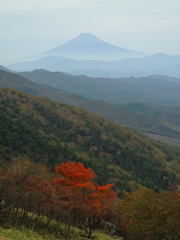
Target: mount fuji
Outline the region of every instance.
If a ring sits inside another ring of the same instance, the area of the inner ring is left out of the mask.
[[[130,57],[137,58],[147,56],[147,54],[141,52],[135,51],[130,50],[112,45],[103,41],[97,37],[90,33],[83,33],[78,36],[70,41],[57,47],[47,51],[41,53],[36,55],[36,59],[39,58],[50,56],[61,56],[79,60],[102,60],[109,61],[118,60],[126,57]]]

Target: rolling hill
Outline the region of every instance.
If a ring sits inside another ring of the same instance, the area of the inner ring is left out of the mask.
[[[93,100],[101,100],[115,104],[123,104],[135,102],[157,104],[173,106],[180,106],[180,84],[167,80],[162,79],[157,76],[144,77],[140,78],[123,78],[119,79],[97,78],[92,78],[85,76],[74,76],[66,74],[59,72],[51,72],[43,70],[36,70],[31,72],[21,72],[20,74],[24,77],[34,82],[39,83],[47,84],[52,86],[63,90],[70,93],[74,93]]]

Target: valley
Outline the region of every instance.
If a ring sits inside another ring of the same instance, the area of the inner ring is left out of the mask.
[[[154,139],[155,140],[156,140],[169,144],[177,146],[180,146],[180,139],[173,138],[165,136],[154,134],[146,133],[147,136]]]

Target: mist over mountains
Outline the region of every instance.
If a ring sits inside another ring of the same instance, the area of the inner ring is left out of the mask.
[[[25,61],[12,64],[7,67],[13,71],[32,71],[38,69],[42,69],[54,72],[56,71],[67,72],[74,75],[86,75],[90,77],[111,77],[109,78],[134,77],[149,76],[154,74],[165,75],[172,77],[180,78],[180,55],[173,55],[171,56],[164,53],[158,53],[149,57],[147,54],[118,47],[100,40],[99,38],[89,33],[83,33],[70,41],[55,48],[31,57],[30,61]]]

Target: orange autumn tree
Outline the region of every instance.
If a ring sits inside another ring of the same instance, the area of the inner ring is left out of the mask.
[[[93,178],[94,180],[95,174],[91,168],[85,169],[83,164],[78,162],[79,163],[75,163],[73,162],[69,161],[64,164],[61,164],[55,168],[56,171],[59,175],[60,173],[60,178],[55,178],[53,182],[60,183],[68,188],[69,188],[83,194],[84,195],[86,195],[86,191],[94,191],[94,186],[92,183]]]
[[[82,163],[77,163],[69,161],[64,164],[57,165],[55,169],[59,176],[59,177],[54,179],[54,183],[65,187],[71,191],[71,192],[75,193],[74,197],[75,199],[77,195],[77,202],[74,198],[74,206],[78,205],[78,207],[80,202],[81,207],[86,206],[82,209],[86,215],[86,220],[84,223],[85,230],[88,236],[91,237],[92,231],[96,223],[103,215],[106,211],[113,203],[117,198],[116,194],[110,189],[113,184],[108,184],[104,186],[99,186],[98,184],[92,183],[96,175],[90,167],[86,169]]]

